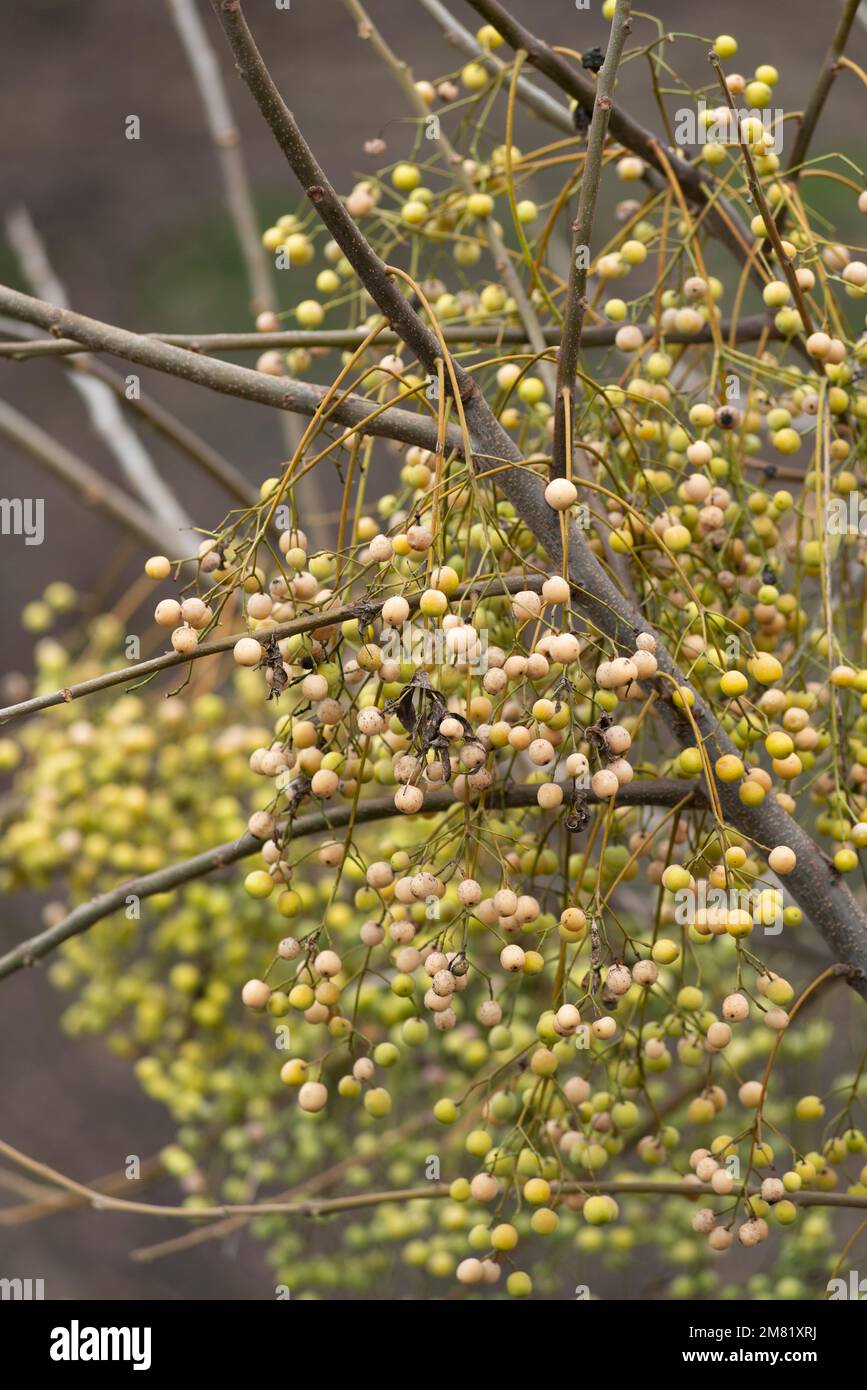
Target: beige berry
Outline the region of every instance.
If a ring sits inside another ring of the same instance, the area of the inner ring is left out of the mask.
[[[171,565],[169,560],[165,555],[151,556],[145,563],[145,572],[149,578],[158,581],[167,578],[171,570]]]
[[[264,655],[264,651],[260,643],[255,638],[245,637],[238,640],[233,649],[234,660],[240,665],[246,667],[255,667],[260,663]]]
[[[749,1002],[745,996],[739,993],[729,994],[723,1001],[722,1010],[723,1018],[730,1022],[742,1022],[749,1016]]]
[[[256,838],[264,841],[273,837],[276,829],[276,820],[270,813],[262,811],[252,813],[248,821],[248,832]]]
[[[420,788],[408,784],[400,787],[395,794],[394,803],[397,809],[401,812],[409,815],[414,814],[421,810],[424,802],[424,795]]]
[[[545,499],[554,510],[565,511],[576,502],[578,494],[577,489],[571,481],[565,478],[558,478],[551,481],[545,489]]]
[[[175,599],[164,599],[155,607],[154,618],[158,625],[165,627],[175,627],[181,620],[181,606]]]
[[[342,964],[340,956],[333,950],[327,949],[318,953],[314,961],[314,970],[320,975],[329,978],[338,974]]]
[[[544,582],[542,589],[542,597],[546,603],[559,605],[566,604],[570,597],[570,590],[568,582],[559,576],[552,576]]]
[[[577,1029],[581,1022],[579,1009],[571,1004],[564,1004],[557,1011],[555,1018],[561,1029],[566,1033],[570,1033]]]
[[[242,990],[242,1001],[246,1007],[258,1010],[264,1009],[267,1005],[272,993],[270,986],[262,980],[256,979],[250,979],[244,986]]]
[[[298,1103],[301,1109],[310,1113],[321,1111],[327,1103],[327,1088],[320,1082],[307,1082],[300,1089],[298,1095]]]
[[[591,788],[595,795],[601,799],[607,800],[616,795],[620,785],[617,774],[608,769],[599,769],[591,779]]]
[[[717,1021],[711,1024],[706,1033],[706,1040],[710,1048],[715,1051],[725,1049],[731,1041],[732,1031],[727,1023]]]
[[[523,969],[525,958],[525,953],[521,947],[515,944],[510,944],[503,948],[500,954],[500,965],[507,971],[511,973],[515,973]]]
[[[193,628],[184,626],[173,630],[171,637],[171,643],[174,650],[181,655],[188,655],[196,649],[198,644],[198,635]]]
[[[733,1242],[733,1236],[731,1232],[725,1228],[717,1226],[711,1231],[708,1237],[708,1244],[710,1248],[716,1251],[724,1251],[730,1248]]]
[[[769,852],[768,863],[773,872],[781,876],[787,875],[793,871],[797,862],[795,852],[787,846],[777,846]]]

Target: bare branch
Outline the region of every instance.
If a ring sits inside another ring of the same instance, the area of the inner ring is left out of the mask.
[[[212,1222],[230,1216],[284,1215],[313,1218],[392,1203],[419,1200],[449,1198],[451,1185],[445,1182],[429,1182],[420,1187],[361,1192],[331,1198],[307,1199],[291,1202],[265,1199],[257,1203],[208,1205],[200,1207],[150,1204],[117,1197],[87,1186],[34,1159],[0,1139],[0,1152],[17,1165],[85,1201],[97,1211],[146,1215],[196,1222]],[[552,1190],[563,1195],[598,1193],[629,1195],[681,1196],[693,1199],[698,1196],[717,1197],[712,1186],[698,1181],[637,1179],[599,1180],[595,1176],[584,1182],[552,1181]],[[803,1190],[788,1196],[796,1205],[867,1209],[867,1195]],[[749,1195],[760,1192],[757,1186]]]
[[[135,1262],[146,1263],[215,1240],[223,1239],[248,1225],[251,1219],[248,1215],[234,1215],[205,1226],[198,1226],[180,1236],[135,1249],[129,1253]],[[355,1153],[351,1151],[335,1163],[308,1176],[298,1183],[278,1193],[272,1200],[288,1201],[311,1196],[332,1186],[357,1160]],[[429,1123],[429,1111],[423,1110],[380,1136],[365,1155],[366,1161],[370,1162],[394,1150],[399,1144]]]
[[[0,285],[0,310],[16,320],[32,323],[93,350],[105,352],[191,382],[199,386],[285,411],[311,416],[319,409],[327,388],[277,377],[197,354],[157,339],[101,322],[28,296],[8,287]],[[360,397],[352,395],[330,408],[330,419],[353,428],[364,423],[364,432],[430,448],[436,421],[398,408],[390,408],[377,415],[378,406]]]
[[[128,397],[124,379],[96,359],[88,357],[71,359],[71,366],[82,370],[102,382],[131,410],[136,413],[150,426],[194,461],[232,496],[247,508],[256,505],[260,499],[256,488],[221,454],[157,401],[142,393]]]
[[[54,346],[53,340],[37,340],[22,336],[20,342],[26,356],[30,355],[27,350],[31,344],[37,349],[32,355],[57,361],[71,370],[80,371],[93,376],[105,384],[125,407],[140,415],[145,422],[191,459],[247,508],[260,501],[257,491],[229,461],[175,415],[154,399],[139,392],[133,395],[128,394],[128,380],[108,367],[80,345],[69,340],[72,352],[49,353],[39,350],[44,346]],[[8,343],[2,346],[10,348],[15,344]]]
[[[235,122],[216,55],[198,11],[196,0],[166,0],[191,68],[221,168],[227,205],[245,265],[253,313],[274,309],[276,300],[270,266],[260,237],[255,206],[242,148],[240,133]],[[319,516],[324,510],[324,498],[319,473],[309,473],[298,486],[308,517],[308,530],[321,539]],[[288,414],[279,419],[284,447],[291,457],[301,438],[298,422]]]
[[[0,979],[32,965],[66,940],[81,933],[123,906],[132,898],[140,900],[161,893],[231,865],[261,850],[261,841],[248,833],[235,841],[224,843],[189,859],[125,883],[74,909],[65,919],[17,946],[0,958]],[[357,807],[347,804],[297,817],[285,826],[286,843],[298,838],[398,816],[392,796],[360,803]],[[618,805],[656,805],[669,807],[683,800],[698,806],[705,806],[704,794],[693,781],[635,781],[621,788],[617,797]],[[537,806],[538,785],[530,784],[491,790],[483,800],[486,808]],[[428,793],[425,800],[425,814],[435,814],[459,804],[450,789]],[[591,790],[585,794],[589,804],[597,804],[599,800]]]
[[[0,1210],[0,1227],[20,1226],[66,1211],[91,1205],[91,1197],[68,1191],[56,1191],[49,1188],[42,1188],[40,1197],[34,1196],[30,1201]],[[129,1190],[130,1180],[125,1172],[115,1171],[88,1183],[88,1191],[110,1196]],[[138,1182],[143,1186],[164,1174],[164,1167],[157,1155],[141,1160]]]
[[[552,476],[565,476],[567,463],[567,435],[571,430],[571,403],[580,351],[584,319],[587,305],[586,294],[591,238],[602,173],[603,155],[619,66],[626,38],[631,28],[631,0],[617,0],[604,62],[599,72],[594,107],[587,139],[587,154],[581,181],[577,218],[573,226],[570,268],[561,341],[557,363]]]
[[[226,353],[320,347],[352,349],[359,346],[370,333],[361,327],[308,330],[289,330],[270,333],[246,332],[202,334],[147,334],[145,339],[185,348],[197,353]],[[443,324],[439,330],[446,345],[521,345],[529,342],[526,328],[512,324],[486,323],[461,325]],[[74,339],[50,339],[0,342],[0,357],[20,361],[41,357],[72,356],[85,353],[87,349]],[[770,340],[780,340],[784,336],[766,315],[758,314],[735,319],[720,319],[720,334],[739,343],[755,341],[764,335]],[[583,329],[582,343],[587,348],[611,346],[614,342],[619,325],[602,324]],[[713,333],[707,323],[696,332],[687,334],[675,330],[666,332],[666,342],[675,344],[696,345],[713,342]],[[558,325],[540,325],[545,346],[558,346],[562,336]],[[396,333],[384,329],[377,337],[378,344],[393,345],[403,341]],[[652,325],[638,325],[646,341],[655,336],[656,330]]]
[[[844,50],[855,18],[859,10],[859,0],[846,0],[839,22],[798,129],[789,163],[787,177],[796,181],[799,177],[815,130],[830,92],[837,70],[837,62]]]

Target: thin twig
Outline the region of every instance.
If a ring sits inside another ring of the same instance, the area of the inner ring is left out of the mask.
[[[185,655],[174,651],[112,671],[62,689],[40,695],[0,710],[0,723],[73,701],[120,684],[134,684],[158,672],[229,651],[248,632],[240,632],[204,643]],[[333,626],[357,617],[362,610],[358,603],[327,609],[322,609],[268,629],[267,635],[278,640]],[[510,576],[465,584],[458,589],[456,597],[460,598],[482,592],[487,594],[513,593],[523,589],[538,591],[543,581],[541,576]],[[417,609],[422,590],[406,595],[412,613]],[[364,601],[363,609],[377,614],[384,600]]]
[[[75,368],[79,367],[102,382],[131,410],[136,413],[150,426],[194,461],[232,496],[247,508],[257,505],[260,500],[257,490],[228,460],[172,413],[154,399],[144,394],[128,396],[125,379],[100,362],[89,356],[84,358],[73,358],[71,364]]]
[[[177,1237],[133,1250],[130,1257],[136,1262],[145,1263],[215,1240],[224,1239],[247,1226],[252,1218],[248,1215],[235,1215],[206,1226],[199,1226]],[[273,1200],[284,1202],[312,1195],[329,1187],[357,1162],[357,1155],[351,1151],[343,1159],[277,1194]],[[388,1131],[365,1153],[365,1160],[369,1163],[394,1149],[399,1144],[430,1122],[429,1111],[424,1110],[402,1123],[396,1129]]]
[[[215,52],[194,0],[167,0],[168,8],[189,63],[221,169],[228,208],[245,266],[253,314],[274,308],[274,289],[268,261],[260,239],[254,202],[241,144],[240,132],[234,119]]]
[[[136,1214],[197,1222],[211,1221],[231,1215],[277,1215],[318,1217],[394,1202],[449,1198],[451,1184],[444,1182],[431,1182],[419,1187],[355,1193],[340,1197],[283,1202],[268,1199],[255,1203],[195,1207],[159,1205],[132,1201],[107,1195],[65,1176],[52,1167],[29,1157],[0,1139],[0,1152],[15,1163],[66,1190],[84,1198],[98,1211]],[[551,1182],[552,1190],[563,1195],[599,1193],[630,1195],[685,1196],[717,1196],[710,1184],[687,1180],[675,1181],[635,1179],[599,1180],[594,1177],[584,1182]],[[867,1196],[811,1191],[790,1194],[790,1200],[800,1206],[823,1206],[858,1209],[867,1208]]]
[[[194,0],[167,0],[170,12],[191,68],[212,140],[218,155],[228,209],[245,266],[252,311],[256,314],[273,309],[276,303],[274,285],[267,257],[260,237],[254,201],[242,148],[240,132],[234,119],[217,57]],[[310,472],[300,484],[299,495],[303,495],[307,526],[318,544],[323,538],[320,518],[325,509],[319,472]],[[290,457],[295,453],[300,437],[298,422],[288,414],[279,418],[284,447]]]
[[[32,323],[90,349],[108,353],[188,381],[211,390],[286,411],[312,416],[320,409],[327,388],[286,378],[279,378],[213,358],[52,305],[5,286],[0,286],[0,310],[16,320]],[[392,406],[380,413],[377,404],[352,394],[329,409],[332,420],[351,427],[364,425],[364,432],[433,449],[436,436],[436,421]]]
[[[229,461],[163,405],[140,392],[129,394],[128,380],[112,370],[76,343],[74,353],[47,353],[38,350],[32,356],[44,356],[60,362],[71,370],[81,371],[98,379],[112,391],[124,407],[140,415],[145,422],[195,462],[230,494],[247,507],[255,506],[260,500],[257,491]],[[38,346],[33,338],[21,337],[21,347],[31,344]],[[39,347],[53,344],[53,340],[39,340]],[[7,355],[0,351],[0,357]]]
[[[361,327],[311,330],[288,330],[271,333],[155,334],[141,335],[148,341],[173,345],[204,354],[322,347],[351,349],[360,346],[370,331]],[[521,345],[529,342],[526,328],[513,324],[486,323],[461,325],[443,324],[440,331],[446,344],[469,345]],[[75,339],[51,338],[0,342],[0,357],[20,361],[38,357],[69,356],[85,353],[88,349]],[[758,314],[734,320],[720,319],[720,329],[724,336],[738,342],[756,341],[764,334],[777,341],[783,337],[765,315]],[[603,324],[585,328],[582,337],[584,347],[605,347],[614,344],[619,325]],[[710,343],[714,339],[709,325],[704,324],[696,333],[666,332],[666,342],[687,345]],[[541,332],[546,347],[558,346],[562,337],[559,325],[541,325]],[[381,344],[393,345],[403,341],[396,333],[384,329],[376,340]],[[655,336],[657,329],[645,324],[638,325],[646,341]]]
[[[90,1199],[80,1193],[48,1191],[46,1196],[44,1188],[42,1195],[27,1202],[0,1210],[0,1227],[8,1227],[26,1224],[90,1204]],[[129,1182],[135,1181],[146,1185],[165,1171],[158,1156],[142,1160],[138,1178],[130,1180],[125,1173],[114,1172],[94,1180],[87,1186],[98,1193],[112,1195],[128,1189]]]

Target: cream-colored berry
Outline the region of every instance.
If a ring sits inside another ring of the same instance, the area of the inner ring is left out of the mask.
[[[160,627],[175,628],[181,621],[181,605],[175,599],[164,599],[156,607],[154,614],[155,621]]]
[[[320,1082],[306,1082],[300,1089],[298,1095],[298,1103],[301,1109],[310,1113],[315,1113],[321,1111],[327,1103],[328,1093],[325,1085]]]
[[[769,867],[777,874],[783,876],[789,874],[794,870],[797,860],[795,852],[789,846],[778,846],[770,851],[768,858]]]
[[[264,650],[259,642],[255,638],[245,637],[238,640],[233,649],[233,657],[237,664],[247,667],[255,667],[261,662],[264,656]]]
[[[545,489],[545,499],[552,508],[561,511],[565,511],[577,501],[578,492],[574,484],[566,478],[558,478],[551,481]]]
[[[250,979],[244,986],[242,990],[242,1001],[246,1007],[256,1010],[261,1010],[266,1007],[271,996],[272,991],[269,985],[260,979]]]
[[[511,973],[515,973],[523,969],[525,961],[525,953],[521,947],[515,944],[510,944],[503,948],[500,954],[500,965],[507,971]]]

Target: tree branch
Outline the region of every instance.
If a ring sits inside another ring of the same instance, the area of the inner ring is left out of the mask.
[[[835,957],[854,966],[856,988],[867,997],[867,918],[845,884],[808,835],[783,810],[774,798],[757,808],[745,808],[732,784],[719,784],[718,793],[728,822],[762,846],[789,844],[796,852],[798,864],[788,880],[791,892],[829,944]],[[55,331],[116,350],[156,364],[169,358],[182,376],[208,384],[222,377],[221,389],[251,380],[251,398],[273,399],[276,390],[284,407],[291,396],[309,406],[313,389],[266,378],[268,389],[260,385],[261,375],[210,360],[206,363],[183,350],[100,325],[7,289],[0,292],[0,309]],[[541,481],[533,471],[520,467],[521,452],[495,420],[473,379],[455,368],[477,457],[474,461],[513,464],[496,472],[496,483],[556,566],[561,554],[560,518],[545,502]],[[384,267],[328,186],[314,183],[314,201],[362,281],[401,335],[425,364],[436,362],[440,344],[394,287]],[[617,590],[573,523],[567,534],[567,570],[576,600],[586,618],[618,648],[631,650],[637,634],[648,629],[643,617]],[[238,50],[242,70],[249,76],[268,122],[304,173],[321,173],[267,74],[235,0],[231,14],[212,1]],[[694,741],[694,725],[672,704],[672,687],[687,685],[668,653],[659,648],[660,675],[657,706],[680,743]],[[705,703],[696,694],[690,713],[712,756],[736,751]],[[418,431],[418,417],[407,415],[407,421]]]
[[[412,350],[428,371],[433,371],[441,350],[436,335],[423,322],[398,287],[385,264],[369,244],[345,208],[303,136],[292,113],[285,104],[260,54],[244,17],[239,0],[211,0],[212,6],[225,32],[239,72],[307,197],[393,329]],[[472,379],[462,372],[458,376],[462,391],[473,386]]]
[[[140,900],[169,891],[185,883],[227,867],[261,850],[261,841],[248,833],[236,840],[215,847],[193,857],[122,884],[75,909],[60,922],[25,941],[0,958],[0,979],[32,965],[66,940],[80,934],[125,905],[131,896]],[[312,835],[399,816],[392,796],[352,805],[347,804],[299,816],[287,824],[288,842]],[[635,781],[619,789],[617,805],[649,805],[670,807],[683,800],[699,808],[706,805],[702,790],[695,783],[668,779]],[[492,790],[485,795],[484,804],[488,809],[537,807],[537,784],[527,784]],[[424,814],[435,814],[460,804],[450,789],[426,794]],[[588,805],[600,802],[591,790],[586,793]]]
[[[0,1210],[0,1228],[23,1225],[70,1210],[91,1205],[91,1197],[68,1191],[57,1192],[43,1189],[43,1195],[30,1201]],[[88,1191],[110,1196],[129,1189],[130,1180],[125,1173],[114,1172],[93,1180],[88,1186]],[[163,1166],[157,1155],[142,1160],[140,1175],[136,1181],[144,1186],[165,1173]]]
[[[601,179],[604,149],[619,67],[626,38],[631,28],[631,0],[617,0],[604,62],[599,72],[594,107],[587,139],[587,154],[581,181],[577,218],[573,225],[571,260],[561,342],[558,355],[555,404],[552,477],[565,476],[567,469],[567,439],[570,434],[573,415],[571,406],[581,345],[582,332],[587,305],[586,292],[591,238]]]
[[[810,98],[799,125],[786,177],[798,181],[813,135],[830,92],[837,69],[837,62],[844,50],[855,18],[859,8],[859,0],[846,0],[840,19]]]
[[[202,334],[143,334],[145,341],[168,344],[188,349],[195,353],[230,353],[242,351],[284,350],[299,347],[356,348],[369,336],[369,330],[361,327],[308,330],[290,330],[271,333],[246,332]],[[446,345],[527,344],[529,340],[526,328],[513,324],[488,323],[460,325],[443,324],[439,330]],[[0,357],[20,361],[41,357],[71,356],[88,352],[87,348],[73,338],[0,341]],[[757,314],[733,320],[721,318],[719,326],[722,337],[740,342],[756,341],[764,335],[771,340],[780,340],[783,336],[767,315]],[[583,329],[582,342],[585,347],[607,347],[614,343],[619,324],[600,324]],[[687,345],[712,343],[713,336],[710,326],[704,323],[697,333],[665,332],[666,342]],[[562,332],[558,325],[540,325],[545,346],[559,346]],[[389,329],[378,334],[377,344],[394,345],[403,340]],[[657,330],[649,324],[638,325],[646,341],[655,336]]]
[[[32,357],[44,357],[59,362],[70,370],[92,375],[107,386],[124,406],[139,415],[145,422],[196,463],[230,494],[247,507],[257,505],[260,499],[255,489],[229,461],[176,416],[154,399],[140,393],[134,396],[128,395],[127,380],[72,340],[60,341],[42,340],[21,336],[22,360]],[[14,355],[2,348],[14,349],[15,343],[0,344],[0,358]],[[72,351],[46,352],[45,347],[63,347],[68,344]],[[32,354],[28,350],[31,345],[36,349]]]
[[[315,1217],[372,1207],[392,1202],[449,1198],[451,1184],[444,1182],[429,1182],[420,1187],[353,1193],[338,1197],[284,1202],[265,1199],[259,1203],[213,1205],[200,1207],[159,1205],[133,1201],[117,1197],[79,1183],[0,1140],[0,1152],[13,1162],[43,1179],[86,1201],[97,1211],[135,1214],[198,1222],[222,1219],[228,1216],[281,1215]],[[681,1196],[693,1199],[703,1196],[718,1197],[711,1185],[695,1181],[627,1179],[599,1180],[594,1176],[585,1181],[552,1181],[552,1190],[563,1195],[601,1193],[631,1195]],[[801,1190],[788,1196],[796,1205],[867,1209],[867,1196]],[[759,1193],[757,1186],[749,1195]]]
[[[66,310],[0,285],[0,311],[15,319],[40,326],[89,349],[106,352],[220,393],[313,417],[326,394],[325,387],[272,376],[209,357]],[[330,419],[352,428],[363,424],[365,433],[394,439],[432,449],[436,439],[436,421],[393,406],[378,414],[377,404],[352,394],[329,408]]]
[[[79,934],[126,904],[130,896],[142,899],[165,892],[251,856],[261,849],[261,841],[248,833],[237,840],[213,848],[187,860],[127,882],[74,909],[65,919],[14,948],[0,959],[0,979],[34,963],[71,937]],[[288,823],[289,842],[305,836],[399,816],[391,796],[353,806],[349,804],[301,816]],[[702,808],[707,805],[702,789],[693,782],[648,779],[627,784],[617,793],[617,805],[648,805],[670,807],[681,801]],[[491,790],[484,797],[488,809],[538,806],[536,783]],[[426,796],[424,814],[436,814],[459,803],[450,790],[431,792]],[[599,804],[600,799],[591,791],[586,792],[587,804]]]
[[[0,710],[0,725],[13,718],[32,714],[122,684],[139,681],[160,671],[231,650],[238,640],[250,634],[246,631],[216,639],[198,646],[191,653],[181,654],[174,651],[109,672],[60,690],[33,697]],[[365,600],[361,602],[319,611],[267,629],[267,635],[280,639],[334,626],[358,616],[363,611],[378,613],[384,600]],[[521,590],[540,590],[544,576],[512,576],[472,582],[459,587],[456,597],[460,598],[477,594],[515,593]],[[406,595],[412,613],[418,608],[422,590]]]
[[[211,0],[227,34],[241,72],[284,153],[368,292],[430,371],[437,359],[440,344],[390,282],[385,268],[326,181],[266,69],[241,12],[240,0]],[[774,799],[754,808],[744,806],[734,785],[719,783],[717,796],[729,822],[756,843],[770,847],[786,843],[796,851],[797,863],[787,882],[793,895],[828,942],[835,957],[853,966],[852,984],[867,999],[867,916],[815,843]],[[556,565],[562,556],[560,517],[545,501],[541,479],[521,466],[520,450],[495,419],[475,382],[456,366],[457,381],[475,451],[484,459],[517,465],[498,470],[495,483]],[[633,650],[637,635],[648,627],[641,613],[620,593],[573,522],[569,524],[566,539],[566,569],[575,599],[586,618],[618,648]],[[672,700],[675,688],[690,688],[668,652],[659,646],[658,708],[680,744],[694,740],[696,728],[713,757],[738,752],[704,701],[693,691],[689,721]],[[496,0],[470,0],[471,5],[515,47],[526,49],[538,66],[591,110],[596,87],[513,20]],[[632,148],[645,153],[653,167],[662,167],[654,139],[615,106],[609,116],[611,132]],[[707,203],[707,196],[696,169],[671,155],[666,161],[687,195]]]

